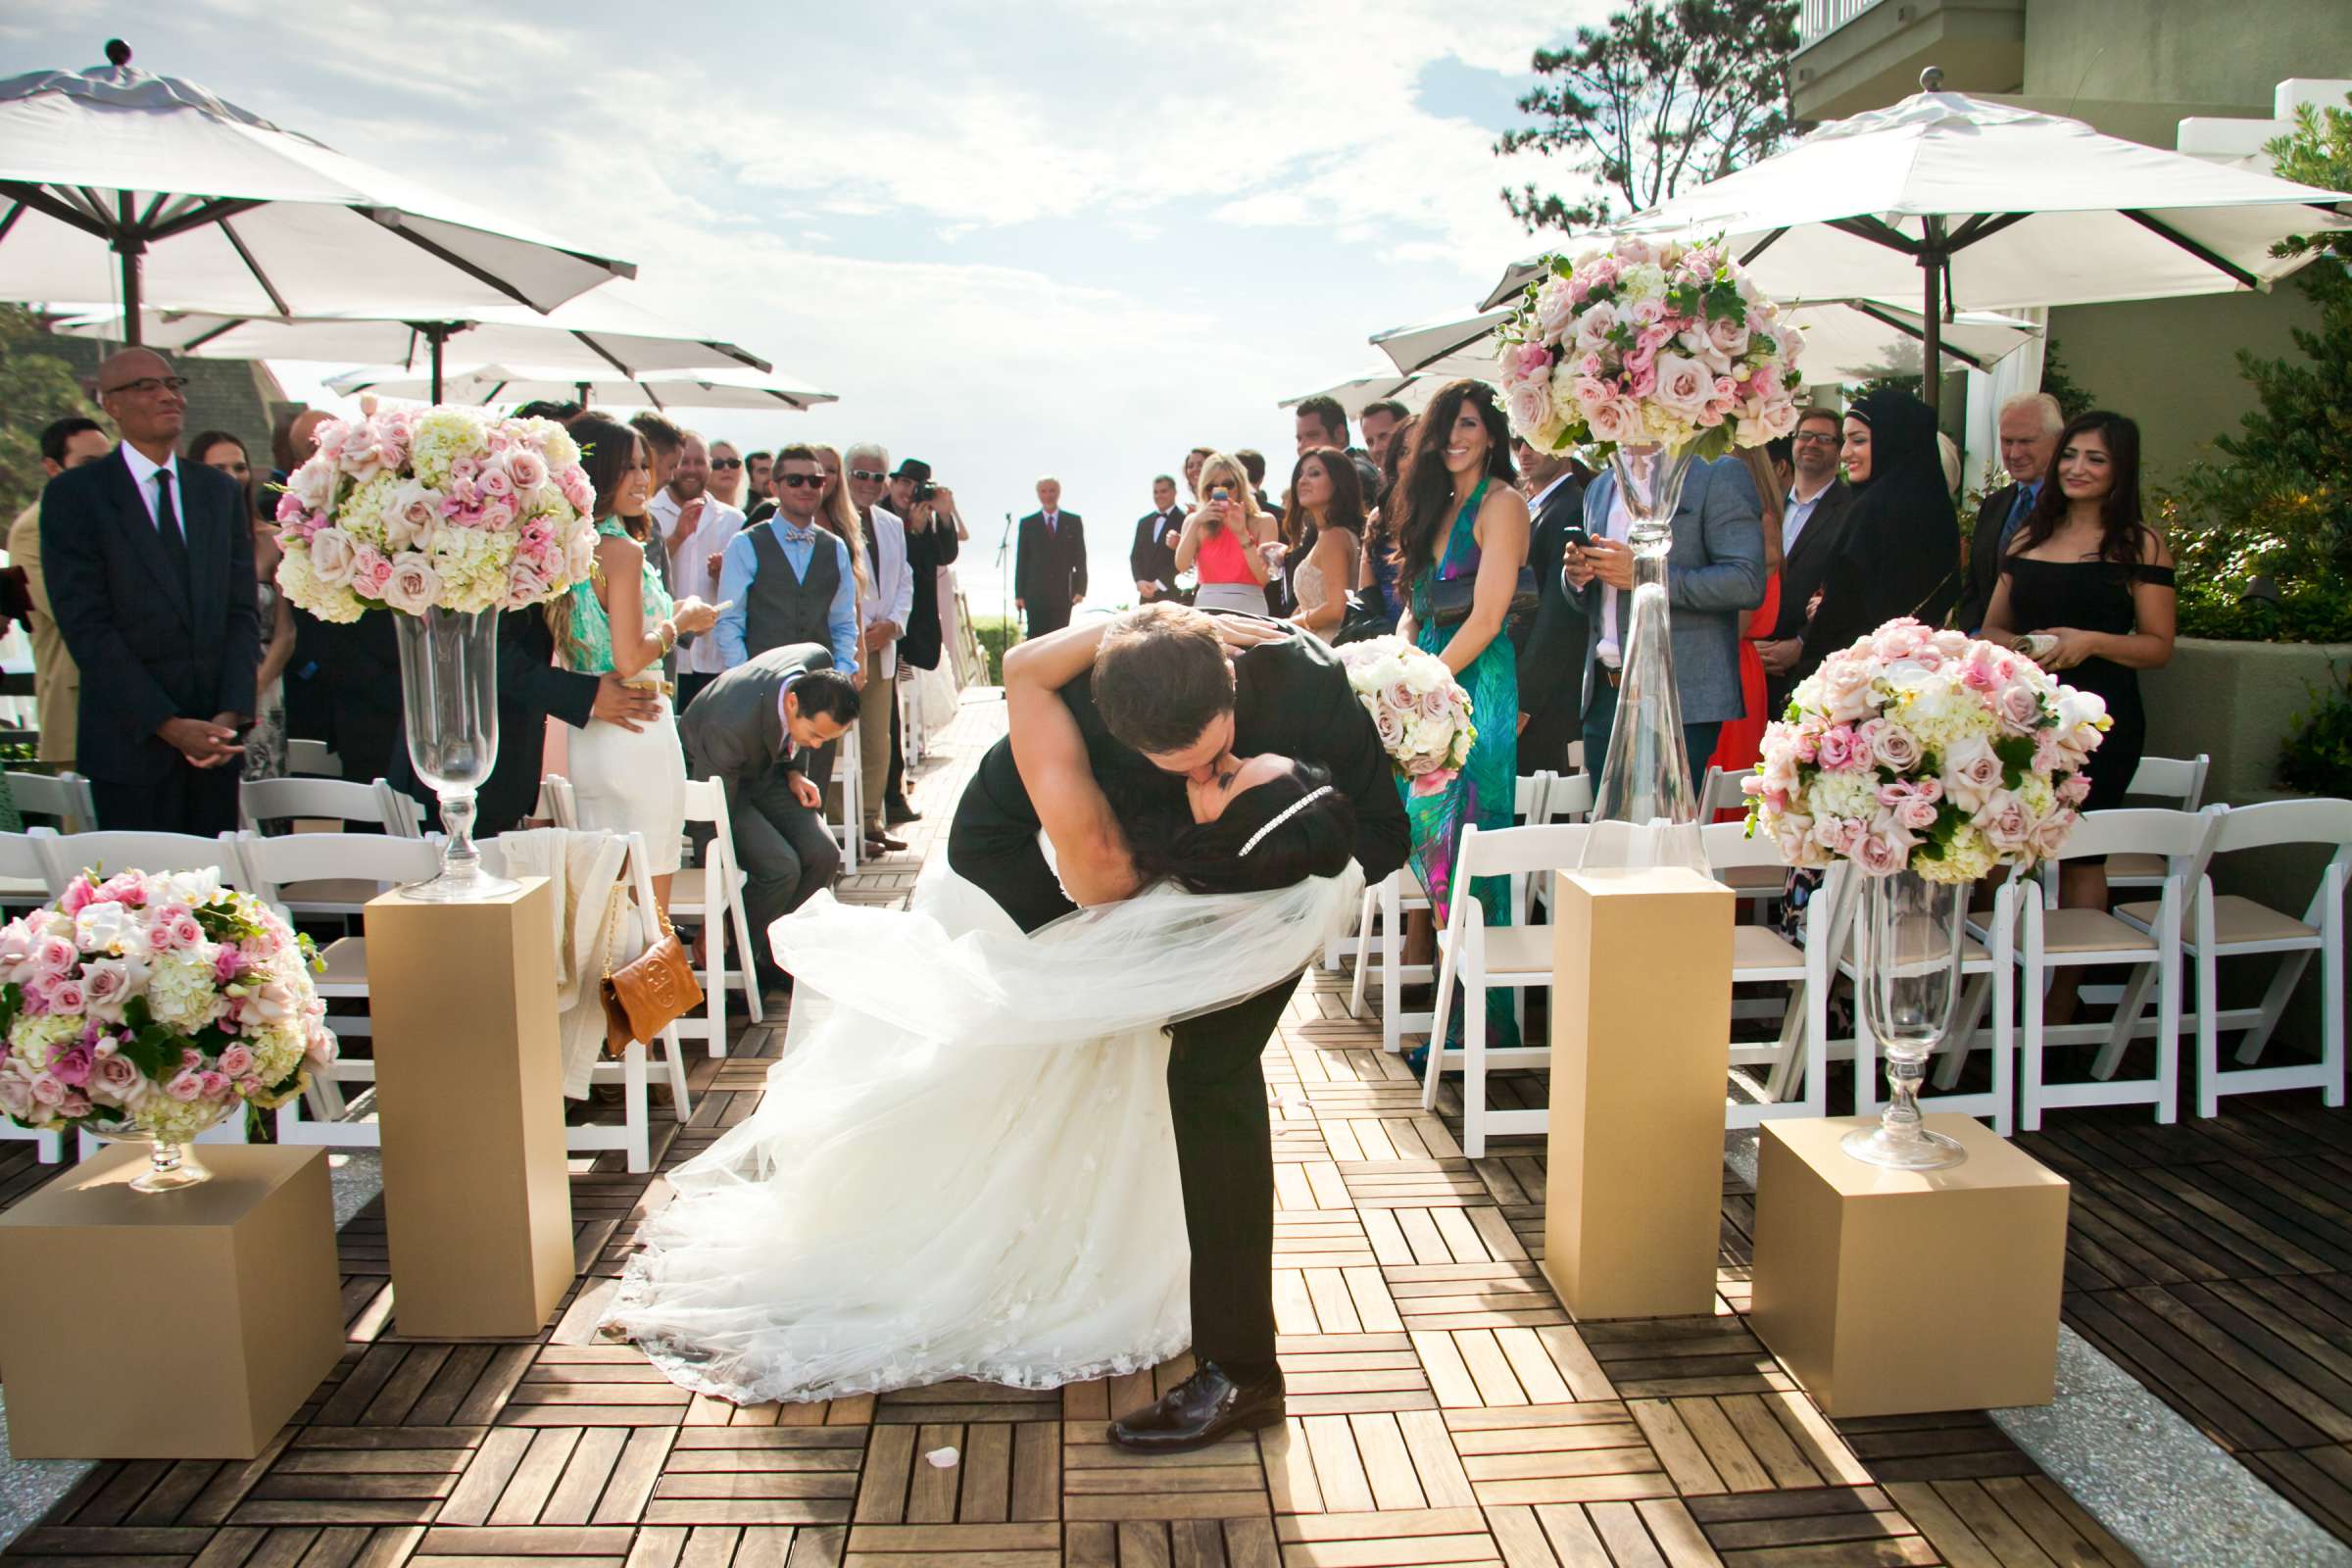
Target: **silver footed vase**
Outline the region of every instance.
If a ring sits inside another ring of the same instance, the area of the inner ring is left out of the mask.
[[[520,884],[485,873],[473,836],[477,790],[489,778],[498,755],[497,664],[499,610],[466,612],[432,607],[416,614],[396,613],[407,744],[411,762],[418,779],[436,792],[445,836],[440,875],[403,890],[408,898],[431,902],[471,902],[513,894]]]
[[[1968,885],[1933,882],[1906,868],[1886,876],[1863,876],[1858,923],[1858,988],[1862,1025],[1876,1040],[1886,1062],[1889,1097],[1879,1125],[1851,1130],[1841,1141],[1846,1153],[1865,1162],[1900,1169],[1935,1169],[1959,1164],[1968,1156],[1958,1142],[1925,1128],[1917,1100],[1928,1062],[1950,1029],[1960,985],[1963,918]]]
[[[1618,641],[1622,654],[1617,676],[1617,707],[1606,757],[1600,768],[1583,866],[1590,868],[1707,867],[1675,677],[1667,585],[1667,560],[1672,544],[1671,525],[1692,459],[1688,450],[1621,445],[1610,456],[1611,472],[1631,523],[1628,539],[1634,553],[1634,587],[1618,595]],[[1607,679],[1606,667],[1594,669],[1594,680]]]

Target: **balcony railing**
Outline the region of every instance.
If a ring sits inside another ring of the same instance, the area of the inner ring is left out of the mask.
[[[1806,49],[1881,1],[1879,0],[1802,0],[1799,24],[1799,50]]]

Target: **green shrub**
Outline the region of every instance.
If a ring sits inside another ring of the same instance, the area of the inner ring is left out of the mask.
[[[2314,707],[2297,716],[2279,755],[2278,781],[2286,788],[2320,796],[2352,798],[2352,687],[2341,670],[2336,670],[2333,690],[2311,689]]]
[[[1005,651],[1019,639],[1017,621],[1011,617],[1002,616],[975,615],[972,620],[973,631],[985,654],[988,663],[988,677],[991,684],[1002,686],[1003,682],[1003,661]]]

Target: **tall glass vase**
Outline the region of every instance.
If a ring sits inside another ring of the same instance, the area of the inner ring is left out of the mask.
[[[1634,588],[1618,596],[1620,665],[1617,675],[1617,708],[1606,758],[1600,769],[1584,864],[1589,867],[1641,868],[1673,865],[1707,870],[1673,665],[1666,574],[1672,522],[1691,461],[1689,451],[1653,446],[1620,446],[1610,455],[1611,470],[1631,522],[1628,540],[1634,552]]]
[[[1886,876],[1863,877],[1859,922],[1859,990],[1863,1026],[1876,1038],[1885,1058],[1890,1096],[1879,1127],[1855,1129],[1841,1141],[1846,1152],[1859,1160],[1894,1168],[1931,1169],[1959,1164],[1967,1154],[1957,1142],[1924,1128],[1917,1101],[1929,1059],[1949,1029],[1960,985],[1961,942],[1967,885],[1933,882],[1908,869]]]
[[[514,892],[519,884],[484,873],[472,836],[477,790],[494,768],[498,750],[497,670],[498,610],[465,613],[433,607],[417,614],[396,613],[408,750],[416,777],[436,792],[446,840],[440,876],[404,890],[411,899],[440,902],[475,901]]]

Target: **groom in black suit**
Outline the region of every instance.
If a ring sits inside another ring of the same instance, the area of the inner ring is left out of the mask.
[[[1404,862],[1409,829],[1387,754],[1328,646],[1240,617],[1217,617],[1231,637],[1253,643],[1230,656],[1230,676],[1201,664],[1227,657],[1203,640],[1207,617],[1179,606],[1148,606],[1104,623],[1062,631],[1097,647],[1095,675],[1063,689],[1096,774],[1116,808],[1186,812],[1185,778],[1205,774],[1229,744],[1237,754],[1278,753],[1324,766],[1355,806],[1357,859],[1367,880],[1379,881]],[[1253,998],[1173,1025],[1168,1086],[1191,1250],[1195,1375],[1155,1403],[1115,1420],[1110,1437],[1122,1446],[1145,1451],[1181,1451],[1282,1419],[1283,1399],[1271,1298],[1273,1185],[1268,1106],[1259,1058],[1297,984],[1296,975]],[[957,808],[949,844],[950,864],[1031,932],[1073,909],[1039,848],[1040,823],[1005,739],[987,752]],[[1191,744],[1146,756],[1112,734],[1138,697],[1159,709],[1154,721],[1194,734]],[[1197,714],[1166,711],[1172,702],[1198,709]]]

